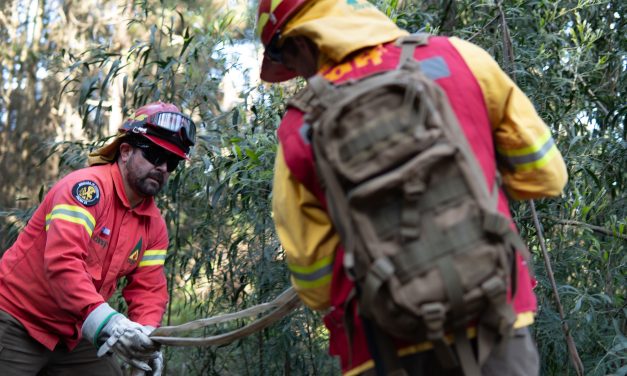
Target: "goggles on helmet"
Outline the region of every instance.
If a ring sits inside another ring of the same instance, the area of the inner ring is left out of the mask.
[[[146,117],[145,119],[136,121],[131,121],[126,128],[130,130],[144,125],[148,125],[155,130],[157,136],[164,135],[159,131],[166,131],[179,136],[181,143],[182,144],[187,147],[195,145],[196,129],[195,123],[189,117],[177,112],[157,112]]]

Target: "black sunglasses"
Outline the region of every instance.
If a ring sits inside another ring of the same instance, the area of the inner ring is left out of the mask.
[[[267,47],[265,49],[265,53],[271,61],[281,64],[283,63],[282,54],[281,48],[278,47],[278,43],[280,39],[280,32],[276,32]]]
[[[178,156],[163,150],[162,148],[145,144],[137,143],[133,146],[139,148],[144,158],[149,162],[155,166],[159,166],[166,162],[168,172],[172,172],[177,168],[179,163],[183,159]]]

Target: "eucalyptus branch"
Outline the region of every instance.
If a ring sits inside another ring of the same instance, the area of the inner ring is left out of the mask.
[[[444,12],[439,28],[441,30],[452,30],[455,24],[456,12],[456,7],[455,0],[449,0],[444,10]]]
[[[593,98],[595,102],[603,112],[605,115],[609,114],[609,111],[605,106],[599,99],[598,97],[581,77],[582,76],[578,76],[577,79],[583,84],[586,89],[587,93]]]
[[[594,231],[600,233],[610,236],[616,237],[620,239],[627,240],[627,235],[621,234],[615,231],[599,226],[594,225],[579,221],[573,220],[567,220],[554,217],[546,217],[549,219],[555,222],[555,223],[567,226],[582,227],[588,228]]]
[[[549,280],[550,281],[562,325],[562,329],[566,340],[568,350],[576,372],[578,376],[584,376],[584,367],[577,350],[575,342],[570,332],[568,324],[565,320],[564,310],[560,299],[557,286],[543,235],[536,210],[534,201],[530,199],[530,205],[539,243],[542,253]]]
[[[503,58],[506,65],[506,69],[507,73],[511,76],[512,80],[516,81],[514,69],[514,58],[513,45],[511,39],[511,37],[507,23],[505,13],[502,6],[502,1],[498,1],[497,6],[498,12],[498,16],[500,21],[501,27],[503,50]]]
[[[467,39],[468,41],[472,41],[474,38],[483,33],[493,24],[500,19],[501,15],[497,15],[488,22],[483,26],[482,25],[481,29],[476,32],[471,36],[468,38]]]

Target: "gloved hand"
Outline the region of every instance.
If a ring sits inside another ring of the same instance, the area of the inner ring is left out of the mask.
[[[149,336],[152,330],[131,321],[119,314],[112,317],[102,330],[108,337],[105,342],[99,349],[97,355],[100,357],[112,351],[126,362],[145,371],[150,371],[151,367],[147,363],[156,357],[155,353],[158,352],[159,345],[151,340]]]
[[[96,346],[101,345],[97,354],[99,357],[112,352],[134,367],[146,371],[154,370],[148,364],[148,362],[154,363],[153,359],[160,357],[154,353],[158,353],[159,345],[151,340],[148,336],[153,329],[149,327],[145,327],[137,323],[130,320],[123,315],[111,308],[107,303],[103,303],[88,315],[83,325],[82,329],[83,337],[89,340]]]
[[[148,375],[155,376],[161,376],[163,371],[163,365],[164,363],[163,358],[163,354],[159,351],[153,353],[154,358],[150,359],[148,363],[152,370]],[[131,371],[131,376],[146,376],[146,371],[138,368],[133,368],[132,373]]]
[[[161,376],[163,369],[164,362],[163,358],[163,354],[158,350],[159,346],[157,343],[157,351],[153,352],[150,356],[150,358],[147,362],[152,371],[148,373],[148,375],[155,376]],[[145,370],[133,367],[131,374],[131,376],[146,376],[146,372]],[[155,329],[154,327],[150,326],[144,326],[142,330],[145,333],[149,336]]]

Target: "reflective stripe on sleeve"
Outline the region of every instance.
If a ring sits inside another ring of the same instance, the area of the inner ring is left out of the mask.
[[[314,288],[322,286],[330,282],[332,276],[334,255],[332,254],[317,261],[313,264],[309,266],[301,266],[288,263],[288,267],[293,277],[293,281],[298,287],[305,288]]]
[[[540,168],[544,166],[548,163],[558,150],[550,133],[548,130],[535,144],[523,148],[511,150],[507,150],[497,147],[497,152],[512,165],[514,166],[517,171],[527,171]]]
[[[138,265],[138,267],[152,266],[159,265],[164,265],[165,261],[166,254],[166,250],[146,250],[143,255],[142,259]]]
[[[46,215],[46,231],[48,231],[51,221],[58,219],[78,224],[83,226],[91,237],[94,229],[96,225],[96,221],[89,211],[81,207],[72,205],[63,204],[54,206],[50,213]]]

